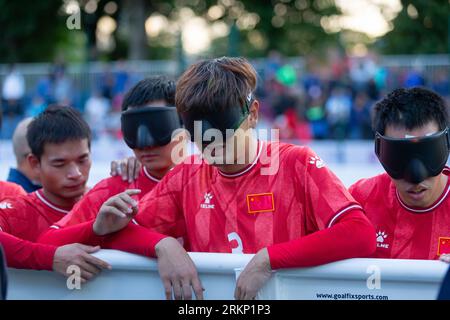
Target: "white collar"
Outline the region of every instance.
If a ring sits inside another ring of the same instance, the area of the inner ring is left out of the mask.
[[[152,176],[147,170],[145,166],[143,166],[143,169],[144,173],[148,179],[149,179],[155,182],[159,183],[162,180],[155,178],[157,177]]]
[[[429,212],[437,208],[447,197],[450,191],[450,183],[448,182],[447,181],[447,186],[443,193],[440,197],[440,200],[431,207],[426,208],[422,209],[415,209],[410,207],[402,201],[401,197],[400,197],[397,188],[396,191],[396,195],[397,199],[402,207],[407,210],[412,212],[419,213],[424,213]],[[446,171],[448,172],[449,170],[448,168],[444,168],[443,172]],[[450,179],[450,176],[448,176],[448,179]]]
[[[218,169],[219,172],[222,176],[230,178],[237,177],[242,175],[246,173],[252,169],[257,163],[261,155],[264,143],[262,141],[258,141],[259,145],[259,149],[256,157],[252,163],[246,168],[242,171],[236,173],[230,174],[225,173]]]
[[[68,210],[65,210],[56,206],[51,203],[42,195],[41,196],[39,189],[36,193],[37,197],[46,205],[54,210],[55,210],[62,213],[67,214],[71,211]]]

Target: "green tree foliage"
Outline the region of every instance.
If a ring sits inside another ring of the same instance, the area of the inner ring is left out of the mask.
[[[276,50],[288,56],[309,54],[311,51],[320,49],[332,43],[336,46],[338,38],[336,34],[327,33],[322,26],[322,19],[332,16],[342,14],[333,0],[268,0],[220,1],[207,1],[207,8],[214,5],[227,3],[226,12],[221,19],[231,25],[236,22],[239,28],[239,20],[235,12],[255,13],[259,17],[258,22],[252,29],[240,28],[239,35],[239,53],[248,56],[263,56],[272,50]],[[220,48],[224,47],[222,41],[229,41],[229,39],[219,39],[214,43],[219,47],[213,48],[215,53],[220,52]]]
[[[67,34],[67,29],[65,23],[66,18],[58,13],[62,3],[62,0],[48,0],[42,1],[30,0],[22,1],[0,0],[0,29],[2,32],[0,44],[0,61],[5,62],[23,62],[46,61],[52,58],[58,42],[62,40]]]
[[[449,34],[450,5],[448,0],[401,0],[403,8],[393,22],[394,29],[379,40],[377,44],[384,53],[391,54],[418,54],[449,53]]]
[[[330,44],[337,45],[338,35],[327,33],[323,28],[323,18],[340,14],[333,0],[156,0],[149,1],[114,0],[118,6],[117,12],[112,17],[118,22],[118,28],[113,35],[116,45],[112,52],[97,52],[96,47],[96,29],[99,19],[105,14],[104,7],[110,0],[97,0],[97,11],[88,14],[84,9],[88,0],[77,0],[81,8],[81,30],[75,31],[67,29],[66,24],[67,15],[62,13],[63,0],[34,1],[30,0],[18,1],[0,0],[0,24],[4,36],[0,44],[0,62],[18,61],[23,62],[48,61],[53,60],[58,49],[63,48],[65,52],[70,52],[70,46],[77,52],[84,50],[87,58],[92,60],[125,58],[132,56],[161,59],[172,59],[176,57],[178,39],[172,30],[166,30],[160,37],[151,39],[146,43],[142,36],[144,19],[136,19],[132,14],[137,8],[127,5],[136,2],[142,7],[142,16],[147,17],[154,13],[160,13],[173,21],[176,11],[184,7],[189,7],[199,16],[203,16],[211,23],[221,21],[226,23],[230,29],[235,24],[234,32],[229,36],[214,39],[207,55],[223,55],[232,53],[251,57],[264,56],[271,50],[277,50],[286,56],[308,54]],[[218,5],[225,9],[222,16],[213,19],[207,14],[210,7]],[[240,18],[249,14],[258,19],[247,25]]]
[[[332,43],[336,46],[337,35],[326,33],[321,24],[321,19],[329,16],[341,14],[333,0],[307,0],[287,1],[275,0],[271,1],[271,5],[264,4],[265,1],[251,0],[246,2],[249,9],[260,15],[261,19],[257,26],[258,30],[268,41],[267,46],[264,51],[259,53],[265,54],[271,50],[277,50],[288,56],[309,54],[314,50],[318,50]],[[251,31],[246,34],[248,40],[251,39],[252,33]],[[245,53],[250,50],[241,50]],[[277,14],[285,12],[285,14]]]

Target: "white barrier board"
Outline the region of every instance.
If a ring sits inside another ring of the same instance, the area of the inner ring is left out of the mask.
[[[448,267],[445,263],[438,261],[416,260],[358,259],[350,259],[312,268],[278,270],[259,293],[258,299],[304,299],[313,300],[320,299],[343,300],[351,299],[362,300],[427,299],[436,299],[440,285]],[[64,277],[54,272],[8,269],[9,282],[8,299],[114,299],[164,299],[164,290],[159,277],[156,260],[114,250],[102,250],[95,255],[109,262],[113,269],[109,271],[104,271],[92,281],[81,285],[81,289],[68,289],[67,282]],[[205,299],[233,299],[237,275],[254,255],[241,254],[189,253],[197,267],[205,292]]]

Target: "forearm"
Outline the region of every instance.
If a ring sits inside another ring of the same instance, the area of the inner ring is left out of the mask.
[[[348,213],[331,227],[311,234],[295,240],[270,246],[268,250],[272,269],[303,267],[310,267],[345,259],[370,256],[376,250],[375,233],[374,227],[359,209]]]
[[[117,232],[104,237],[101,246],[105,249],[114,249],[128,252],[150,257],[156,257],[155,252],[155,245],[161,240],[167,237],[167,236],[152,231],[144,227],[131,223],[123,229]]]
[[[59,246],[74,243],[80,243],[94,246],[99,245],[104,249],[114,249],[142,255],[150,257],[155,257],[155,245],[166,236],[149,230],[147,228],[130,223],[123,229],[117,232],[103,236],[96,235],[93,230],[94,219],[80,224],[60,229],[55,229],[51,228],[41,235],[38,240],[41,243],[50,244]]]
[[[64,228],[58,229],[50,228],[44,233],[39,236],[38,242],[60,246],[74,243],[78,243],[95,246],[100,244],[103,238],[102,236],[98,236],[94,233],[93,228],[93,224],[95,220],[85,222]]]
[[[34,243],[24,240],[3,232],[0,232],[0,243],[4,250],[8,267],[23,269],[48,270],[53,270],[53,260],[57,247],[53,245]]]

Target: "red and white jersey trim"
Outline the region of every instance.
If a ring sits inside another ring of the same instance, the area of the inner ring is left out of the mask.
[[[396,195],[397,199],[402,207],[407,210],[416,213],[424,213],[429,212],[437,208],[447,197],[450,191],[450,183],[448,182],[447,181],[447,186],[443,193],[441,194],[440,198],[435,204],[430,207],[422,209],[414,208],[411,207],[404,203],[400,197],[397,188],[396,191]],[[450,179],[450,172],[449,168],[445,167],[447,168],[444,168],[443,173],[449,176],[448,179]]]
[[[40,191],[36,191],[36,194],[39,199],[46,205],[54,210],[55,210],[62,213],[67,214],[69,213],[69,210],[65,210],[56,206],[52,204],[47,200],[45,199],[43,195],[40,194]]]
[[[407,210],[413,212],[418,213],[422,213],[429,212],[437,208],[447,197],[450,191],[450,185],[449,185],[441,197],[441,199],[435,204],[431,207],[423,209],[417,209],[409,207],[409,206],[402,201],[399,195],[398,190],[396,190],[396,195],[397,199],[402,207]]]
[[[151,180],[156,182],[158,183],[162,180],[155,178],[157,177],[154,177],[149,173],[145,167],[144,165],[143,169],[144,173],[148,179],[149,178]]]
[[[256,157],[254,161],[246,168],[242,171],[238,172],[239,173],[229,174],[225,173],[220,170],[218,170],[221,175],[225,177],[232,178],[237,177],[243,175],[251,170],[257,163],[261,155],[263,148],[264,143],[259,141],[258,140],[259,148],[259,149]]]
[[[330,227],[335,223],[337,219],[345,213],[349,211],[354,209],[358,209],[363,210],[363,209],[360,205],[354,204],[356,205],[352,205],[341,210],[331,219],[327,227],[329,228]]]

